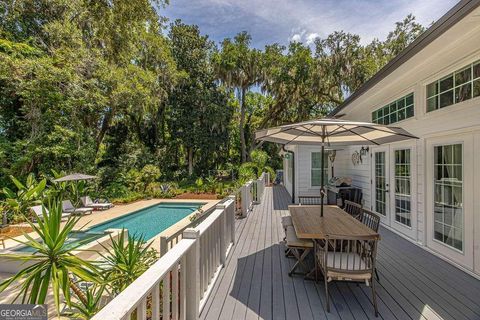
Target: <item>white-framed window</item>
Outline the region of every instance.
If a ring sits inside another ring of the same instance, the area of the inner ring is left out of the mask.
[[[311,186],[314,187],[320,187],[321,185],[321,177],[323,172],[324,178],[324,183],[326,184],[328,180],[328,155],[326,152],[324,155],[324,166],[322,170],[321,161],[321,152],[311,152]]]
[[[427,96],[427,112],[429,112],[445,107],[480,96],[480,61],[477,61],[467,66],[460,69],[442,78],[431,83],[426,86]]]
[[[387,105],[372,112],[372,122],[374,123],[388,125],[414,116],[414,95],[415,94],[411,93]]]

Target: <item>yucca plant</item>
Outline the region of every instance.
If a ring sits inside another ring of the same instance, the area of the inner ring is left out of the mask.
[[[142,236],[136,237],[129,234],[126,236],[127,232],[123,229],[115,239],[111,236],[111,244],[107,246],[102,245],[106,253],[99,253],[103,259],[102,265],[103,277],[114,295],[116,295],[122,291],[149,268],[157,260],[157,256],[155,250],[151,248],[152,241],[148,245]]]
[[[94,285],[85,289],[85,300],[79,300],[79,302],[72,302],[72,307],[77,311],[71,315],[75,319],[91,319],[102,307],[102,298],[105,291],[105,285]]]
[[[71,304],[71,289],[82,302],[86,302],[86,297],[72,279],[73,275],[85,281],[95,282],[99,279],[97,269],[93,264],[78,257],[73,253],[81,244],[71,244],[67,243],[70,234],[79,220],[79,217],[71,217],[63,224],[61,223],[62,209],[61,200],[49,201],[48,210],[43,206],[43,221],[38,218],[38,225],[27,219],[27,221],[38,237],[33,237],[25,233],[26,241],[17,241],[35,250],[35,252],[29,255],[6,254],[5,257],[25,263],[25,267],[13,276],[0,283],[0,293],[12,285],[20,286],[20,291],[14,299],[15,302],[21,295],[21,303],[41,304],[45,303],[48,291],[52,291],[57,313],[59,314],[61,293],[67,304]]]

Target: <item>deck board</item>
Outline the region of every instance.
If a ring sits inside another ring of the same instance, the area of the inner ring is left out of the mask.
[[[201,319],[296,319],[300,320],[321,319],[349,319],[362,320],[375,318],[371,298],[371,289],[362,284],[346,283],[331,283],[329,287],[331,306],[330,314],[325,309],[325,292],[323,282],[306,281],[300,276],[289,277],[288,272],[295,261],[284,256],[283,231],[280,222],[281,216],[288,214],[289,197],[283,187],[266,188],[261,204],[255,206],[247,218],[236,221],[236,242],[200,316]],[[377,285],[377,301],[380,315],[378,319],[424,319],[480,319],[480,305],[477,300],[480,295],[480,281],[388,230],[382,227],[380,231],[382,239],[379,244],[378,263],[380,281]]]

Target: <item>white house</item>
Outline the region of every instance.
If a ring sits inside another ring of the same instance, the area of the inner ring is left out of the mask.
[[[335,159],[325,170],[331,178],[331,165],[335,176],[347,176],[353,179],[352,184],[363,189],[363,206],[378,213],[381,217],[383,225],[473,275],[480,278],[480,0],[461,1],[329,115],[337,118],[378,123],[402,127],[421,139],[369,148],[358,164],[351,160],[362,147],[348,147],[337,151]],[[287,189],[297,202],[298,196],[319,194],[319,178],[322,170],[317,166],[320,146],[290,145],[285,149],[292,152],[284,160],[284,181]]]

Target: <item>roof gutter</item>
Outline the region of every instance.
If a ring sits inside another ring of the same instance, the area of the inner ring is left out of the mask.
[[[451,9],[415,40],[400,53],[388,63],[351,95],[340,105],[330,112],[328,116],[333,117],[385,78],[392,73],[403,64],[452,27],[458,22],[475,9],[480,6],[480,0],[462,0]]]

